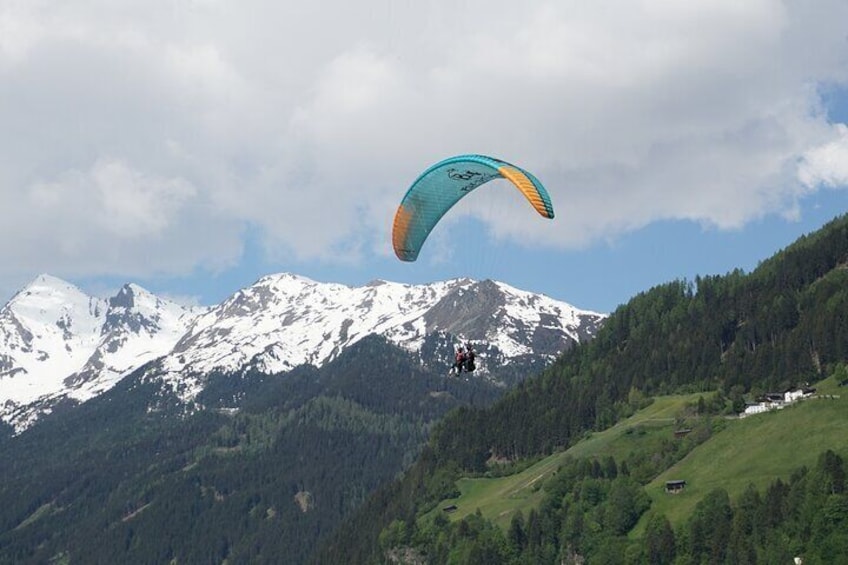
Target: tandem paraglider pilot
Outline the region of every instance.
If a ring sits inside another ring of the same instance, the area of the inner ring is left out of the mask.
[[[456,350],[454,363],[449,370],[449,375],[457,375],[462,372],[472,372],[476,369],[475,362],[476,355],[471,344],[469,343],[464,347],[460,345]]]

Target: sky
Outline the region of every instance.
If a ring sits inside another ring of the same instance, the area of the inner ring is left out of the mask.
[[[186,303],[214,304],[269,273],[292,272],[320,281],[359,285],[378,279],[417,284],[458,277],[489,278],[605,313],[642,291],[670,280],[754,268],[761,260],[848,210],[848,8],[846,0],[639,0],[635,1],[375,0],[352,2],[337,0],[0,0],[0,305],[42,272],[66,279],[89,293],[107,295],[128,281]],[[445,157],[466,153],[490,154],[532,171],[549,190],[557,216],[543,221],[505,181],[493,181],[463,199],[432,232],[415,264],[398,262],[391,249],[391,223],[399,201],[420,172]]]

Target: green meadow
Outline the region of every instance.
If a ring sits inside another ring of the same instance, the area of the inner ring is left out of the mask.
[[[696,402],[700,394],[659,397],[649,406],[639,411],[629,418],[604,431],[592,433],[569,449],[547,457],[520,472],[508,476],[493,478],[461,478],[456,482],[461,496],[443,501],[430,514],[441,512],[443,508],[454,505],[458,508],[448,516],[453,520],[458,520],[479,510],[487,518],[504,527],[508,526],[513,513],[520,510],[526,515],[530,509],[537,507],[544,495],[541,486],[562,464],[568,457],[605,457],[610,455],[619,460],[635,449],[651,449],[652,445],[673,435],[675,417],[687,403]]]
[[[786,408],[731,421],[726,428],[698,447],[678,463],[658,476],[645,487],[652,501],[652,510],[664,513],[675,526],[681,523],[690,515],[698,501],[715,488],[724,488],[733,500],[751,483],[762,491],[776,479],[788,480],[793,471],[802,466],[812,467],[822,452],[830,449],[845,457],[848,451],[848,389],[838,387],[831,378],[817,385],[817,396],[802,400]],[[669,480],[686,480],[686,487],[679,494],[666,494],[665,482]],[[645,515],[631,533],[635,536],[641,535],[645,524]]]
[[[645,488],[651,499],[651,509],[664,513],[674,525],[680,524],[692,511],[701,498],[715,488],[725,488],[733,499],[751,482],[761,490],[778,477],[786,481],[794,470],[804,465],[812,466],[823,451],[831,449],[844,456],[848,453],[848,389],[837,387],[832,378],[818,384],[818,397],[804,400],[783,409],[741,419],[729,418],[724,426],[680,461],[649,482]],[[443,501],[427,515],[443,512],[444,507],[456,506],[456,510],[447,515],[454,521],[477,511],[503,528],[508,527],[512,515],[519,510],[525,514],[539,505],[544,495],[543,484],[568,458],[613,457],[619,461],[636,452],[655,453],[659,444],[673,438],[677,420],[686,407],[706,395],[698,394],[657,397],[651,405],[606,430],[590,434],[568,450],[551,455],[512,475],[493,478],[482,477],[462,478],[456,482],[461,496]],[[686,480],[686,488],[680,494],[666,494],[665,487],[666,480]],[[645,523],[644,516],[630,535],[641,536]]]

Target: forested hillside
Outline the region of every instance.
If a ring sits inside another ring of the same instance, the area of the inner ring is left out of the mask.
[[[427,436],[431,423],[459,404],[490,404],[502,391],[489,384],[428,374],[412,356],[374,335],[363,340],[321,370],[307,365],[285,375],[216,376],[198,400],[207,408],[191,412],[153,385],[130,376],[106,394],[65,413],[51,416],[18,437],[1,439],[0,477],[0,563],[140,563],[303,562],[321,536],[333,530],[375,487],[391,479],[413,461]]]
[[[489,456],[527,457],[569,445],[584,429],[603,429],[631,412],[635,400],[646,395],[718,389],[741,409],[742,394],[767,392],[822,378],[837,363],[848,360],[848,218],[842,217],[777,254],[748,275],[737,271],[724,276],[698,277],[694,282],[676,281],[641,293],[612,314],[594,341],[572,351],[539,377],[527,382],[490,409],[479,411],[463,410],[447,419],[434,436],[432,444],[438,459],[455,461],[467,469],[481,470]]]
[[[345,550],[360,563],[387,557],[380,553],[378,536],[384,541],[398,532],[383,529],[391,523],[402,523],[413,533],[417,515],[454,492],[456,478],[463,474],[486,472],[492,461],[513,461],[541,456],[572,445],[587,431],[604,429],[637,410],[651,395],[677,392],[718,391],[708,408],[719,414],[742,410],[745,401],[762,393],[820,380],[848,359],[848,220],[844,215],[765,261],[749,274],[737,271],[721,276],[698,277],[693,281],[675,281],[643,292],[613,312],[594,341],[575,348],[538,377],[528,380],[487,409],[459,408],[436,427],[426,450],[404,479],[380,491],[339,533],[335,542],[324,549],[317,561],[333,560]]]

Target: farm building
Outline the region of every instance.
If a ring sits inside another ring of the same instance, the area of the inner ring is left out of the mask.
[[[683,490],[686,484],[686,480],[671,480],[665,482],[665,490],[667,493],[676,494]]]

